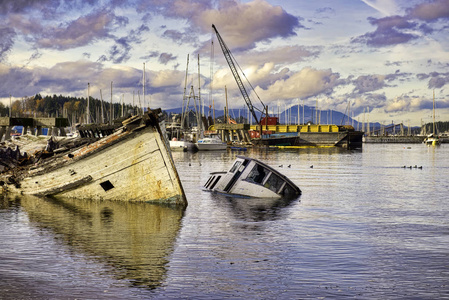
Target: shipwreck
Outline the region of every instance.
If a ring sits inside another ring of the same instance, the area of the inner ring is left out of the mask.
[[[253,198],[274,198],[293,199],[301,196],[301,190],[291,180],[268,165],[256,159],[243,156],[237,156],[234,163],[229,171],[215,172],[211,173],[209,178],[204,186],[204,190],[232,196],[248,197]]]
[[[3,148],[0,152],[1,161],[0,190],[2,194],[16,194],[59,197],[76,199],[80,199],[157,202],[186,205],[187,201],[167,142],[159,124],[158,114],[160,110],[146,112],[143,116],[133,116],[126,119],[116,128],[110,125],[104,127],[87,125],[78,128],[79,137],[73,138],[66,138],[59,142],[51,137],[45,148],[30,155],[26,153],[22,154],[18,149]]]

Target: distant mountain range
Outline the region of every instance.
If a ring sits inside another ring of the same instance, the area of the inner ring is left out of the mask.
[[[356,129],[362,129],[362,121],[358,122],[357,120],[353,119],[338,111],[331,111],[329,110],[316,112],[315,107],[305,106],[303,111],[302,105],[299,109],[299,118],[301,124],[310,122],[314,123],[344,125],[352,125]],[[298,124],[298,108],[297,106],[285,111],[279,111],[279,114],[274,115],[275,117],[279,117],[279,124]],[[229,115],[238,122],[247,122],[247,110],[230,109]],[[182,114],[182,107],[178,108],[169,109],[163,110],[169,114]],[[222,118],[224,114],[223,110],[215,110],[215,118]],[[370,123],[372,129],[379,129],[381,125],[380,123]],[[213,115],[213,111],[205,108],[205,112],[206,116]],[[256,114],[260,120],[261,113],[257,111]],[[196,111],[192,106],[189,110]]]

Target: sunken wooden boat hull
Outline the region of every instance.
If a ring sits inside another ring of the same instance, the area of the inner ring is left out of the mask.
[[[104,137],[86,146],[50,158],[34,167],[23,170],[15,170],[14,179],[5,181],[13,184],[3,185],[7,192],[43,196],[49,196],[79,199],[89,199],[156,202],[179,204],[186,204],[185,195],[168,146],[161,132],[157,118],[154,114],[150,113],[141,117],[133,117],[123,122],[124,125],[111,134]]]

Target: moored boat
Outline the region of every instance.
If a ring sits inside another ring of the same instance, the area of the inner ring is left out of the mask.
[[[363,132],[357,131],[351,126],[324,125],[316,124],[307,124],[305,125],[301,125],[281,126],[277,125],[269,126],[262,126],[267,129],[266,134],[262,134],[261,138],[256,138],[252,140],[253,144],[257,146],[296,147],[302,147],[306,146],[317,147],[340,147],[348,149],[353,149],[362,148],[363,142],[362,143]]]
[[[185,152],[188,151],[196,151],[197,149],[195,143],[187,141],[173,139],[169,141],[171,151],[183,151]]]
[[[441,142],[438,135],[436,133],[435,114],[435,92],[433,92],[433,128],[432,133],[427,136],[424,141],[425,144],[429,146],[436,146],[440,145]]]
[[[231,195],[261,198],[294,198],[301,195],[301,190],[293,182],[273,168],[262,162],[256,159],[243,156],[237,156],[236,160],[228,172],[213,172],[204,186],[205,190]]]
[[[430,134],[425,138],[423,142],[427,145],[430,146],[436,146],[441,144],[440,140],[438,136],[433,134]]]
[[[209,138],[205,138],[199,139],[196,144],[197,147],[199,151],[205,151],[222,150],[226,150],[227,148],[227,144],[221,141],[220,139],[216,138]]]
[[[89,144],[68,149],[57,149],[46,154],[46,159],[41,156],[28,158],[29,164],[8,170],[0,175],[0,184],[4,193],[61,197],[79,199],[89,199],[131,201],[158,202],[186,205],[186,198],[166,140],[160,128],[157,113],[152,111],[142,116],[135,116],[123,121],[122,126],[109,135],[105,135],[96,133],[86,134],[81,131],[81,138],[96,140]]]

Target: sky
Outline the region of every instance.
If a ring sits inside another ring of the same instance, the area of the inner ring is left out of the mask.
[[[260,109],[267,104],[270,113],[300,104],[345,112],[348,108],[352,117],[361,121],[365,119],[383,124],[402,123],[413,126],[432,121],[433,92],[435,96],[437,120],[449,122],[449,0],[255,0],[249,1],[227,0],[171,0],[0,0],[0,101],[9,106],[10,97],[14,100],[38,94],[86,97],[89,83],[89,96],[110,101],[112,84],[112,101],[118,103],[123,100],[128,103],[166,109],[181,107],[184,93],[199,95],[206,108],[213,104],[216,109],[222,109],[228,98],[229,108],[244,109],[245,103],[224,57],[217,39],[212,30],[214,24],[236,60],[251,85],[247,87],[253,105]],[[145,97],[143,97],[143,72],[145,65]]]

